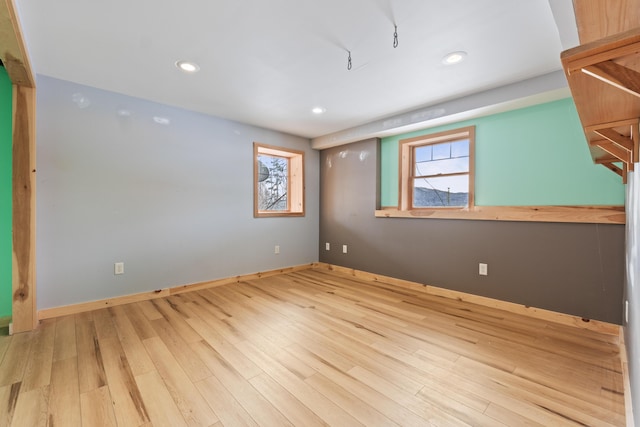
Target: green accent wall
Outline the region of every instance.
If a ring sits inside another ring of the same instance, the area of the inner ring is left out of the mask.
[[[381,205],[386,206],[398,206],[398,140],[472,125],[476,126],[476,145],[475,202],[477,206],[594,205],[624,205],[625,189],[619,176],[600,165],[595,165],[591,158],[573,100],[569,98],[543,104],[419,131],[383,138],[381,144]]]
[[[11,316],[12,276],[12,84],[4,67],[0,67],[0,318]]]

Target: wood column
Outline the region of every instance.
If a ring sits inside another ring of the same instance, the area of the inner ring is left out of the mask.
[[[13,303],[12,316],[14,333],[32,330],[37,326],[35,249],[36,245],[35,223],[36,205],[36,172],[35,115],[36,93],[35,88],[13,85],[13,216],[13,252],[12,281]]]

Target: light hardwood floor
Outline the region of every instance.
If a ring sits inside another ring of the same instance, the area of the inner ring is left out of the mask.
[[[543,321],[382,283],[363,280],[324,270],[307,270],[48,320],[33,332],[0,338],[0,426],[114,426],[234,426],[238,425],[285,426],[428,426],[528,426],[624,426],[623,380],[616,337]]]

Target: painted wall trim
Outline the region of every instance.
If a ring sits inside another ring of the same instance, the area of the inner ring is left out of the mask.
[[[105,299],[70,305],[40,310],[38,313],[38,319],[42,320],[111,307],[120,305],[166,297],[182,293],[215,287],[251,280],[279,275],[313,268],[316,264],[312,263],[298,266],[288,267],[243,275],[236,276],[191,284],[180,285],[170,288],[166,288],[145,292]]]
[[[436,209],[402,210],[395,208],[385,208],[375,211],[376,218],[402,218],[435,219],[488,220],[503,221],[553,222],[568,223],[626,224],[625,206],[476,206],[472,209]]]
[[[313,149],[321,150],[358,141],[375,137],[384,137],[457,122],[540,104],[570,97],[570,93],[563,71],[559,70],[547,74],[453,100],[396,115],[348,129],[312,139],[311,144]]]
[[[620,325],[596,320],[584,319],[576,316],[504,301],[495,299],[442,288],[438,287],[376,274],[345,267],[324,263],[319,263],[313,267],[343,273],[360,279],[383,282],[415,290],[419,290],[428,294],[445,298],[454,299],[493,308],[504,310],[512,313],[519,314],[564,325],[590,330],[616,337],[620,337]]]

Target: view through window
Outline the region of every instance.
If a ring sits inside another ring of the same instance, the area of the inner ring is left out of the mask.
[[[303,170],[304,160],[304,152],[254,143],[254,216],[258,217],[267,216],[304,216],[304,174]]]
[[[402,209],[437,208],[465,208],[473,205],[473,159],[474,135],[473,128],[464,128],[400,141],[401,159],[402,163],[400,180],[402,187],[400,204]]]

